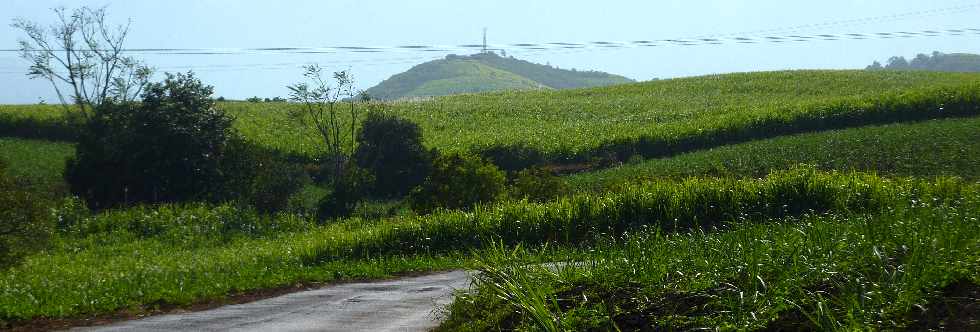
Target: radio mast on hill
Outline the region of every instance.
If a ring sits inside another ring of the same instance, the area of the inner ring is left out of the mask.
[[[483,44],[482,53],[486,54],[487,52],[488,54],[487,43],[487,29],[485,26],[483,29]]]

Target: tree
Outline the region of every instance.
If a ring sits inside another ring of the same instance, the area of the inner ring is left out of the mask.
[[[879,61],[874,61],[873,64],[867,67],[866,70],[883,70],[884,68]]]
[[[907,60],[903,57],[899,56],[894,56],[889,59],[886,68],[892,70],[905,70],[909,68],[909,64]]]
[[[86,200],[90,207],[100,209],[137,202],[152,203],[205,199],[221,182],[220,164],[233,129],[231,118],[216,108],[212,98],[213,88],[202,83],[191,73],[168,75],[164,82],[149,84],[145,89],[141,103],[104,104],[95,109],[91,120],[87,122],[78,143],[75,157],[68,161],[65,174],[73,192]]]
[[[336,86],[331,86],[323,76],[323,69],[317,65],[308,65],[304,77],[309,81],[289,86],[290,92],[290,100],[304,104],[296,117],[315,130],[315,134],[322,140],[327,148],[326,155],[331,162],[333,179],[339,179],[344,174],[344,169],[354,150],[357,119],[356,92],[352,75],[346,71],[335,72],[333,76]],[[345,130],[341,113],[344,102],[347,104],[349,131]],[[349,142],[349,146],[344,143]]]
[[[107,103],[125,103],[136,99],[150,80],[152,70],[134,58],[125,56],[124,44],[129,32],[129,24],[112,27],[107,23],[105,8],[93,9],[86,6],[69,12],[64,8],[54,9],[59,21],[47,29],[39,24],[16,18],[12,26],[23,31],[28,38],[19,42],[20,56],[31,64],[28,76],[34,79],[44,79],[50,82],[66,111],[71,112],[71,104],[75,105],[82,118],[88,120],[93,109]],[[66,84],[69,92],[61,91]]]
[[[373,193],[381,197],[394,197],[407,194],[410,190],[424,181],[430,170],[434,153],[425,148],[422,143],[422,130],[418,125],[408,120],[377,110],[368,113],[358,132],[357,140],[358,144],[354,154],[354,158],[358,166],[367,170],[373,175],[375,184]]]

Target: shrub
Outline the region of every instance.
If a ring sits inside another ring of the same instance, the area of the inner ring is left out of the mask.
[[[562,195],[567,189],[565,183],[558,177],[548,170],[540,167],[535,167],[518,172],[512,181],[510,191],[512,196],[516,198],[524,198],[531,201],[542,202],[552,200]]]
[[[264,213],[272,213],[282,211],[289,207],[290,198],[304,186],[311,181],[303,165],[290,162],[272,152],[249,143],[238,137],[234,137],[228,141],[220,167],[222,176],[220,189],[211,197],[211,201],[236,201],[252,206],[258,211]]]
[[[192,73],[169,75],[162,83],[149,84],[144,92],[142,103],[105,105],[96,110],[91,120],[86,123],[78,143],[76,156],[68,161],[65,175],[73,193],[85,199],[90,207],[100,209],[137,202],[151,203],[184,201],[205,198],[220,178],[219,161],[232,129],[232,119],[214,107],[213,88],[202,84]]]
[[[505,174],[494,165],[479,157],[459,154],[452,154],[436,157],[431,174],[427,178],[423,185],[413,190],[411,197],[413,208],[422,213],[428,213],[438,208],[453,209],[469,208],[479,203],[492,202],[505,191]]]
[[[38,250],[44,249],[47,245],[53,232],[54,225],[41,201],[29,192],[21,190],[5,175],[6,167],[4,163],[0,161],[0,269],[19,264],[26,256]]]
[[[343,176],[333,181],[332,191],[322,199],[318,204],[317,216],[321,222],[331,219],[349,216],[355,209],[360,201],[367,195],[368,191],[373,185],[374,178],[368,171],[352,166],[348,166],[343,172]]]
[[[422,144],[422,132],[418,125],[408,120],[389,114],[375,111],[368,114],[357,135],[358,146],[354,154],[354,159],[358,166],[370,172],[375,177],[375,186],[372,191],[374,195],[387,198],[407,195],[411,189],[421,184],[430,171],[433,157],[433,153],[425,148]]]

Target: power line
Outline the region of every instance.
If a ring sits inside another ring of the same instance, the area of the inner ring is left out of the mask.
[[[712,38],[667,39],[627,41],[596,41],[580,43],[565,42],[543,43],[527,43],[496,45],[486,45],[491,49],[503,49],[516,50],[521,54],[541,54],[559,52],[578,52],[633,48],[708,46],[732,44],[765,44],[804,43],[824,41],[863,40],[877,40],[934,37],[980,35],[980,28],[961,28],[957,29],[938,29],[914,31],[881,32],[871,33],[804,34],[753,36],[739,36]],[[180,66],[164,67],[160,69],[184,69],[209,71],[293,69],[314,61],[301,63],[222,65]],[[370,66],[417,62],[424,59],[434,59],[442,57],[419,56],[413,57],[389,59],[361,59],[337,60],[326,62],[316,62],[323,64],[359,64],[363,66]],[[308,54],[314,48],[291,48],[289,53],[277,47],[277,54]],[[0,74],[27,74],[21,71],[0,71]],[[438,48],[443,53],[453,52],[452,47]],[[463,45],[467,51],[471,46],[482,48],[484,45]],[[153,53],[147,55],[169,55],[172,53]],[[376,46],[377,53],[383,53],[382,48]],[[315,48],[319,50],[325,50],[331,48]]]
[[[959,28],[957,29],[942,29],[864,33],[813,34],[807,35],[801,34],[754,36],[749,35],[707,38],[682,38],[626,41],[555,42],[545,43],[524,43],[485,45],[492,49],[540,50],[561,49],[596,48],[602,49],[613,48],[712,45],[729,44],[748,44],[815,41],[820,40],[851,40],[949,36],[980,34],[980,28]],[[371,47],[337,46],[320,47],[234,48],[156,49],[127,49],[126,53],[140,53],[148,55],[208,55],[253,54],[279,55],[284,54],[317,54],[362,53],[415,52],[442,53],[460,51],[473,51],[482,49],[484,45],[412,45],[406,46]],[[17,50],[0,50],[0,52],[11,52]]]

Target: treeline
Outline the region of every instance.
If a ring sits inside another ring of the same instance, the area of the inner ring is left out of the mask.
[[[883,65],[877,61],[865,68],[868,70],[911,70],[932,71],[955,72],[980,72],[980,55],[959,53],[953,54],[946,54],[938,52],[934,52],[930,55],[924,54],[919,54],[911,60],[907,60],[905,57],[899,56],[892,57]]]

